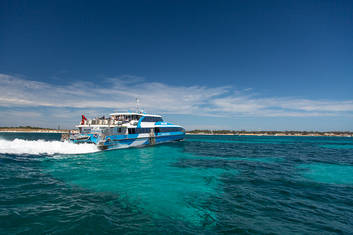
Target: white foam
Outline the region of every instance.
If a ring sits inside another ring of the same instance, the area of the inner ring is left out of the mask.
[[[76,144],[67,142],[55,141],[35,140],[31,140],[15,139],[10,141],[8,140],[0,140],[0,153],[13,154],[28,154],[35,155],[46,154],[50,155],[59,154],[76,154],[91,153],[99,151],[97,147],[93,144]]]

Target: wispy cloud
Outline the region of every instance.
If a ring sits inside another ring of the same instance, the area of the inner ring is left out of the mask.
[[[147,82],[142,78],[131,76],[124,76],[113,78],[108,78],[102,81],[92,82],[76,82],[66,85],[57,85],[44,82],[33,81],[16,76],[0,74],[0,107],[37,107],[60,108],[73,108],[83,110],[105,109],[116,110],[134,109],[135,105],[135,97],[140,98],[143,108],[149,112],[176,114],[190,114],[204,116],[252,116],[257,117],[288,116],[292,117],[309,116],[320,116],[351,115],[353,111],[353,100],[338,101],[334,100],[323,100],[301,99],[289,97],[260,97],[249,88],[245,91],[237,90],[229,86],[218,87],[192,86],[173,86],[161,83]],[[70,115],[69,111],[61,115]]]

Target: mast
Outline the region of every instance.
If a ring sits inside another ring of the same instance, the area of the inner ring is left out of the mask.
[[[139,105],[140,107],[139,101],[138,97],[137,99],[136,97],[136,105],[137,113],[140,113],[140,108]]]

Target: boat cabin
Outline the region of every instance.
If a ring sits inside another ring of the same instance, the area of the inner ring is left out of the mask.
[[[112,113],[107,119],[105,116],[98,118],[92,119],[88,119],[82,114],[82,119],[80,125],[77,126],[79,130],[80,134],[87,134],[91,133],[108,135],[115,134],[122,135],[126,134],[139,133],[141,130],[131,130],[137,128],[142,130],[146,128],[141,128],[141,123],[148,124],[148,123],[153,124],[157,122],[163,122],[161,115],[156,115],[140,113],[132,113],[126,112],[128,113]]]

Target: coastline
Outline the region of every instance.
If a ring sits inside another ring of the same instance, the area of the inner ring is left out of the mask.
[[[0,130],[0,133],[60,133],[58,134],[63,133],[67,133],[70,131],[68,130],[28,130],[22,129],[16,130],[7,129],[3,130]]]
[[[328,133],[330,134],[325,133],[319,134],[286,134],[280,133],[274,134],[270,134],[250,133],[235,133],[237,134],[229,133],[201,133],[203,132],[197,133],[188,133],[187,131],[186,135],[206,135],[215,136],[219,135],[238,136],[274,136],[294,137],[353,137],[353,134],[336,134]]]

